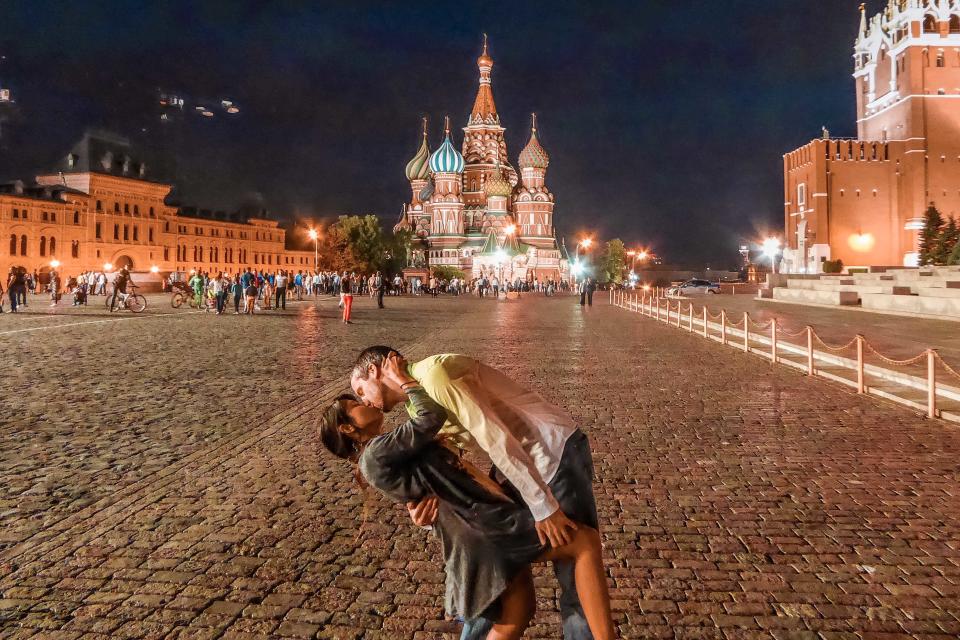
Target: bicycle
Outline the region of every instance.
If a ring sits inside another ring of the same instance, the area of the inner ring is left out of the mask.
[[[171,298],[171,306],[174,308],[179,308],[186,302],[190,308],[197,309],[199,306],[197,298],[194,292],[190,291],[175,291]]]
[[[113,294],[118,298],[116,304],[112,306],[114,296],[108,295],[105,303],[108,310],[120,310],[127,309],[134,313],[141,313],[146,309],[147,303],[144,296],[135,292],[138,287],[128,283],[128,287],[132,289],[134,293],[124,293],[122,292]]]

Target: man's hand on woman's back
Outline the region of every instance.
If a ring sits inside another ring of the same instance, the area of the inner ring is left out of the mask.
[[[413,523],[419,527],[429,527],[433,525],[437,517],[439,502],[437,496],[428,496],[417,502],[411,501],[406,504],[410,516]]]

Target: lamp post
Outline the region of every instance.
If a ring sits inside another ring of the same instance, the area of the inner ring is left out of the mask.
[[[762,242],[763,253],[770,258],[772,273],[776,274],[776,256],[780,253],[781,241],[779,238],[773,237],[769,237]]]
[[[316,229],[311,228],[308,233],[309,237],[314,241],[315,247],[315,273],[318,269],[318,241],[319,235]]]
[[[578,241],[575,249],[574,278],[574,285],[576,285],[576,276],[583,272],[584,268],[580,262],[580,247],[583,246],[588,252],[593,243],[592,238],[588,237]]]

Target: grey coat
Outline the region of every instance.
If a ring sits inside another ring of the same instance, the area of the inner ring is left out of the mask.
[[[478,616],[501,595],[512,579],[546,550],[539,543],[532,514],[520,500],[506,502],[483,487],[463,469],[457,454],[438,443],[436,437],[446,418],[446,410],[438,404],[419,386],[408,390],[416,415],[403,425],[370,441],[359,459],[360,470],[369,484],[392,500],[401,503],[418,500],[430,494],[439,497],[440,505],[434,529],[442,545],[446,573],[445,608],[448,615],[470,619]]]

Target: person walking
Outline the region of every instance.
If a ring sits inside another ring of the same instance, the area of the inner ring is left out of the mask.
[[[49,274],[50,278],[48,287],[51,295],[51,307],[58,306],[60,282],[58,273],[52,270]]]
[[[25,278],[23,273],[16,267],[11,267],[7,281],[7,291],[10,302],[12,313],[16,313],[18,308],[20,289],[25,286]]]
[[[384,305],[383,301],[384,297],[385,282],[380,271],[377,271],[373,280],[373,288],[376,294],[378,308],[383,309]]]
[[[243,297],[243,287],[240,276],[235,276],[231,288],[231,293],[233,294],[234,306],[234,315],[238,315],[240,312],[240,304]]]
[[[596,282],[592,277],[587,279],[586,290],[587,301],[587,305],[592,307],[593,296],[596,289]]]
[[[580,299],[579,303],[582,308],[586,305],[587,287],[587,280],[585,279],[580,282],[579,287]]]
[[[251,278],[250,283],[244,290],[245,301],[244,314],[253,314],[259,291]]]
[[[276,285],[275,296],[275,310],[285,310],[287,287],[288,279],[286,273],[282,270],[277,273],[275,280]]]
[[[346,324],[351,324],[351,315],[353,300],[353,294],[351,278],[350,278],[345,271],[340,280],[340,292],[343,305],[343,322]]]

